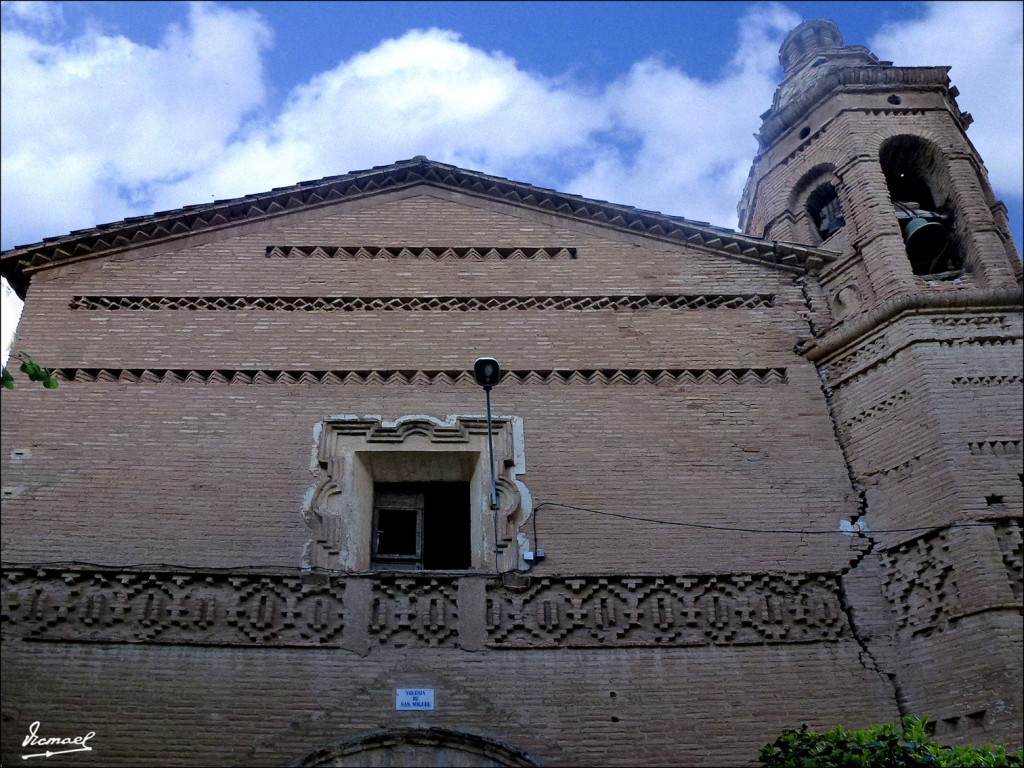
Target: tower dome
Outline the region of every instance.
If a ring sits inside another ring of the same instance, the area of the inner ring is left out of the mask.
[[[813,54],[836,49],[843,48],[843,39],[837,24],[832,20],[823,18],[803,22],[789,33],[782,44],[779,56],[780,62],[787,75],[791,72],[801,60]]]

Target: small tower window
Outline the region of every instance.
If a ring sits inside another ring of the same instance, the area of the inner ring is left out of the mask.
[[[846,225],[845,219],[836,189],[830,184],[823,184],[814,191],[808,198],[807,209],[821,239],[826,239]]]

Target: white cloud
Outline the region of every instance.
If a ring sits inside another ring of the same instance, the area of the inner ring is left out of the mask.
[[[6,19],[18,22],[42,32],[49,32],[64,26],[63,9],[60,3],[52,2],[41,2],[37,0],[4,0],[0,5],[0,11]]]
[[[1019,2],[973,2],[933,2],[926,4],[924,17],[920,20],[887,24],[870,41],[869,46],[879,57],[904,66],[950,65],[950,81],[962,91],[957,100],[961,108],[972,113],[976,121],[967,133],[985,161],[990,173],[990,180],[997,194],[1021,198],[1024,175],[1022,135],[1024,127],[1024,5]]]
[[[3,2],[0,88],[2,131],[2,241],[5,248],[128,216],[250,193],[419,155],[514,179],[735,227],[735,210],[756,146],[753,137],[778,81],[778,44],[800,20],[793,11],[775,3],[756,5],[740,20],[736,50],[716,78],[699,78],[654,57],[637,62],[624,77],[602,87],[582,88],[568,77],[550,78],[526,71],[509,56],[472,47],[451,30],[415,30],[382,42],[293,88],[276,115],[257,112],[266,105],[263,58],[272,41],[272,32],[258,14],[235,5],[190,4],[185,24],[169,26],[158,46],[149,46],[90,28],[69,40],[59,3]],[[1022,181],[1022,7],[1020,3],[927,3],[922,19],[886,25],[869,43],[878,56],[906,65],[952,64],[951,78],[963,93],[959,102],[978,119],[969,133],[987,162],[997,194],[1020,198]],[[14,301],[4,298],[5,339]]]
[[[779,78],[777,56],[780,40],[800,19],[778,3],[754,6],[740,22],[735,53],[715,78],[700,78],[655,58],[639,61],[618,81],[588,90],[566,78],[548,78],[529,72],[505,55],[468,46],[454,31],[414,30],[346,60],[293,89],[275,115],[255,112],[266,105],[262,61],[272,34],[258,14],[232,5],[192,4],[183,26],[171,26],[155,48],[92,30],[60,43],[40,29],[61,24],[58,4],[41,16],[37,4],[5,3],[2,51],[2,235],[4,248],[127,216],[250,193],[424,154],[433,159],[586,195],[730,226],[756,144],[752,138]],[[970,132],[988,162],[997,191],[1021,194],[1021,5],[1010,3],[928,5],[923,20],[888,26],[870,42],[881,56],[908,64],[952,61],[962,103],[979,120]]]
[[[4,247],[147,211],[153,188],[213,163],[229,138],[241,127],[244,116],[264,101],[261,53],[270,44],[271,32],[255,13],[196,3],[190,6],[186,26],[171,25],[157,48],[143,46],[128,39],[90,31],[66,43],[49,42],[18,21],[25,18],[5,6],[0,87],[2,134],[2,225]]]
[[[2,348],[0,352],[0,361],[3,365],[7,364],[11,345],[14,339],[15,332],[23,307],[23,303],[14,292],[5,279],[2,282],[2,297],[0,297],[0,344]]]
[[[637,63],[627,76],[599,91],[586,91],[566,79],[552,79],[528,73],[500,52],[486,52],[466,45],[454,31],[413,30],[356,56],[294,90],[274,123],[228,146],[217,163],[163,189],[158,206],[164,208],[217,197],[228,197],[422,154],[436,160],[597,197],[734,226],[736,206],[756,145],[751,135],[758,128],[760,111],[770,102],[777,77],[777,51],[782,38],[800,19],[779,5],[765,5],[742,19],[738,52],[718,81],[702,81],[653,59]]]
[[[203,199],[206,190],[216,190],[216,196],[237,195],[424,154],[432,159],[522,178],[522,164],[558,165],[563,154],[589,145],[590,134],[605,124],[603,100],[583,93],[571,85],[528,74],[502,53],[488,53],[464,44],[454,32],[433,29],[411,31],[396,39],[389,40],[294,89],[274,123],[229,146],[219,162],[167,189],[164,202],[177,204],[188,199]]]
[[[771,4],[756,9],[741,20],[739,48],[720,79],[703,81],[651,58],[635,65],[625,78],[611,85],[604,97],[616,130],[626,132],[638,145],[632,157],[607,145],[598,160],[569,184],[584,195],[650,208],[730,227],[736,227],[736,208],[757,146],[752,136],[760,126],[760,113],[770,105],[778,79],[778,49],[785,34],[800,22],[800,18],[785,8]]]

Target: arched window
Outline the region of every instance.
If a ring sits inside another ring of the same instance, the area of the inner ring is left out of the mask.
[[[825,240],[843,227],[846,223],[836,189],[831,183],[826,183],[817,187],[809,196],[807,202],[807,211],[821,239]]]
[[[795,220],[794,234],[798,235],[798,241],[817,246],[842,229],[847,224],[838,193],[838,180],[833,166],[829,164],[820,164],[805,174],[794,187],[788,198],[788,209],[794,214]]]

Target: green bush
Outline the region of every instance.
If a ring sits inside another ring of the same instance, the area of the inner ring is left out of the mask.
[[[925,731],[926,718],[904,717],[901,725],[894,723],[871,726],[862,730],[847,731],[839,726],[820,734],[810,730],[805,723],[800,729],[787,729],[774,743],[763,746],[758,756],[760,762],[768,768],[1008,768],[1024,766],[1024,751],[1008,754],[1004,748],[986,745],[978,747],[944,747],[936,742],[930,742]]]

